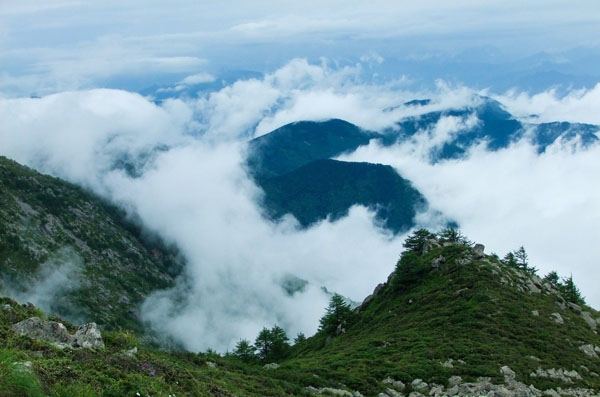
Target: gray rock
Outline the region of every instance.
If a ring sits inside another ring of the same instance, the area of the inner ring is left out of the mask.
[[[448,382],[451,387],[454,386],[456,386],[462,383],[462,379],[460,376],[456,376],[456,375],[448,378]]]
[[[507,383],[511,382],[509,381],[514,381],[516,376],[515,372],[511,370],[508,366],[504,366],[500,368],[500,371],[503,376],[504,376],[506,384]]]
[[[436,239],[428,239],[423,245],[423,252],[426,253],[430,251],[435,248],[439,248],[441,246],[440,245]]]
[[[553,319],[555,323],[560,324],[564,324],[564,320],[560,314],[556,312],[554,313],[552,313],[551,316]]]
[[[79,327],[75,334],[74,334],[72,343],[73,347],[78,347],[90,349],[97,349],[105,347],[101,334],[98,328],[96,323],[92,322],[91,323],[85,324]]]
[[[217,364],[213,362],[208,361],[207,360],[206,365],[211,368],[215,369],[219,366]]]
[[[537,293],[535,294],[541,293],[541,289],[530,279],[529,278],[526,282],[526,286],[531,293]]]
[[[581,313],[582,310],[580,306],[576,304],[571,302],[567,302],[567,306],[572,310],[578,313]]]
[[[12,306],[9,304],[5,304],[2,306],[2,310],[7,311],[12,311]]]
[[[411,382],[411,386],[413,390],[423,390],[427,388],[428,386],[428,384],[421,379],[419,379],[417,378]]]
[[[583,352],[583,353],[592,358],[598,358],[598,356],[595,350],[595,349],[594,345],[590,344],[586,344],[588,345],[583,345],[578,348]]]
[[[393,389],[389,388],[387,388],[385,392],[385,396],[388,397],[402,397],[405,396],[401,393]]]
[[[478,259],[483,258],[484,254],[485,246],[482,244],[476,243],[478,244],[475,244],[472,250],[473,250],[474,257]]]
[[[405,384],[402,382],[394,379],[390,377],[386,377],[382,382],[383,384],[390,385],[399,390],[404,390],[405,388]]]
[[[446,368],[454,368],[453,362],[454,360],[450,358],[451,359],[446,360],[446,361],[441,363],[442,366]]]
[[[37,317],[32,317],[12,325],[12,330],[20,335],[29,337],[33,339],[44,341],[50,343],[59,348],[63,348],[71,346],[72,338],[65,326],[61,323],[51,321],[43,320]]]
[[[340,396],[354,397],[353,393],[350,392],[346,390],[333,388],[328,387],[324,387],[324,388],[319,389],[319,394],[328,393],[331,395]]]
[[[569,371],[561,369],[556,369],[552,368],[545,370],[540,367],[538,367],[536,371],[531,373],[530,376],[533,377],[548,378],[561,380],[564,383],[571,384],[573,383],[573,379],[577,380],[581,380],[581,377],[575,370]]]
[[[435,269],[439,269],[443,263],[444,264],[446,262],[446,258],[444,256],[440,256],[432,260],[431,265],[431,267]]]
[[[533,309],[532,314],[534,317],[539,317],[539,311],[535,310],[534,311]]]
[[[138,350],[137,347],[134,347],[134,348],[127,350],[124,351],[123,354],[128,357],[135,357],[133,356],[137,355]]]
[[[263,366],[264,369],[269,369],[267,370],[274,369],[278,369],[280,367],[279,364],[275,363],[268,363]]]
[[[580,314],[581,316],[588,325],[592,330],[596,330],[597,326],[596,320],[592,317],[591,313],[590,313],[586,311],[582,311]]]

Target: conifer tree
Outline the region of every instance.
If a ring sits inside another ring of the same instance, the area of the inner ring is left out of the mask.
[[[333,333],[339,324],[349,319],[352,314],[352,310],[349,305],[345,302],[343,297],[336,293],[331,298],[325,314],[320,320],[320,324],[319,331],[322,331],[326,333]]]

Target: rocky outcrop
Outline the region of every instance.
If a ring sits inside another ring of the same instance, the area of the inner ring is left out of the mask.
[[[583,378],[575,370],[567,371],[568,370],[550,368],[550,369],[545,370],[540,367],[538,367],[536,371],[531,373],[530,376],[533,377],[548,378],[561,380],[562,382],[570,384],[574,383],[573,380],[580,380]]]
[[[76,348],[95,349],[104,348],[104,344],[100,331],[95,323],[90,323],[80,326],[74,335],[71,335],[63,324],[55,321],[43,320],[37,317],[32,317],[12,325],[12,330],[20,335],[47,342],[59,348],[65,348],[69,347]]]

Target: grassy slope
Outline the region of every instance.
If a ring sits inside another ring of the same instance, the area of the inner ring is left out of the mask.
[[[345,388],[359,391],[366,395],[374,395],[386,389],[381,380],[389,376],[409,384],[415,377],[445,385],[449,376],[458,375],[469,381],[481,376],[491,377],[493,383],[503,383],[498,369],[506,364],[516,372],[518,380],[543,390],[559,387],[580,387],[600,389],[600,378],[590,373],[600,373],[600,360],[587,357],[578,349],[583,343],[600,345],[600,338],[574,310],[559,308],[560,297],[550,292],[523,292],[527,274],[503,266],[491,256],[460,265],[458,260],[472,257],[469,247],[453,245],[435,249],[423,255],[404,255],[403,264],[419,270],[410,282],[399,284],[397,274],[345,325],[346,331],[327,342],[327,335],[318,334],[295,346],[292,357],[282,361],[279,370],[265,370],[261,364],[245,364],[230,356],[220,357],[213,354],[169,353],[146,347],[131,333],[116,331],[104,333],[107,349],[98,352],[61,350],[16,335],[10,331],[10,324],[38,313],[34,308],[24,307],[6,299],[0,299],[0,306],[9,303],[11,310],[0,309],[0,375],[3,356],[18,357],[19,361],[32,361],[35,375],[30,381],[45,393],[52,395],[134,395],[137,391],[144,395],[178,395],[255,396],[306,395],[305,386]],[[529,377],[538,367],[575,370],[584,378],[568,386],[559,380]],[[429,263],[441,255],[447,259],[439,270],[432,269]],[[558,311],[566,321],[561,325],[554,323],[549,315]],[[126,357],[120,352],[135,346],[140,349],[135,357]],[[464,361],[464,365],[455,361],[452,369],[441,365],[450,358]],[[583,307],[597,318],[600,314],[592,309]],[[209,361],[217,363],[217,369],[205,364]],[[532,314],[533,309],[539,312],[538,318]]]
[[[169,250],[157,240],[142,237],[142,230],[127,220],[124,213],[80,188],[55,178],[43,175],[0,156],[0,273],[5,286],[11,285],[15,288],[24,288],[46,261],[73,261],[82,267],[81,288],[59,296],[52,310],[67,316],[88,318],[109,327],[123,327],[134,328],[138,326],[135,314],[137,304],[151,291],[171,285],[174,277],[181,265],[173,250]]]
[[[539,294],[520,291],[517,287],[504,284],[487,261],[475,260],[467,265],[460,265],[455,260],[468,255],[469,249],[461,245],[436,249],[416,259],[414,265],[429,268],[419,281],[407,287],[396,288],[389,282],[346,327],[346,333],[336,337],[325,347],[327,335],[317,335],[295,349],[295,357],[285,364],[286,368],[310,369],[327,378],[337,380],[368,395],[383,391],[380,381],[389,375],[408,383],[417,378],[444,384],[450,375],[460,375],[469,381],[484,375],[501,383],[499,368],[506,364],[517,373],[517,379],[542,389],[559,386],[566,387],[560,381],[529,377],[537,367],[576,370],[585,378],[574,385],[600,389],[600,378],[587,375],[579,366],[584,365],[592,372],[600,373],[600,360],[587,357],[578,348],[583,344],[600,344],[600,338],[577,313],[569,309],[559,309],[556,295],[546,292]],[[486,259],[501,267],[503,273],[516,283],[523,274],[507,268],[492,257]],[[442,254],[447,260],[440,270],[430,270],[429,263]],[[450,358],[465,360],[465,365],[455,363],[455,368],[445,368],[440,364]],[[559,311],[566,323],[558,326],[549,316]],[[596,319],[600,314],[587,307]],[[539,317],[533,316],[532,310],[538,310]],[[539,357],[539,362],[527,356]]]

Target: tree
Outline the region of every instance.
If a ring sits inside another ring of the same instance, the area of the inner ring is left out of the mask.
[[[342,323],[350,318],[352,314],[352,310],[349,305],[345,302],[343,297],[336,293],[331,298],[325,314],[320,320],[319,330],[329,334],[334,332],[339,324]]]
[[[405,241],[403,244],[404,248],[408,251],[419,253],[423,253],[423,250],[426,242],[430,239],[435,239],[436,235],[432,233],[425,229],[421,228],[412,233]]]
[[[551,272],[547,274],[544,278],[544,281],[549,282],[552,286],[556,288],[559,286],[560,282],[559,276],[558,275],[556,271],[551,271]]]
[[[258,356],[261,360],[265,360],[270,355],[272,346],[272,339],[270,330],[264,327],[259,333],[255,341],[255,347]]]
[[[245,339],[241,339],[236,345],[233,355],[244,362],[248,362],[253,361],[256,357],[255,353],[256,349],[249,341]]]
[[[571,275],[569,278],[563,278],[563,284],[559,285],[559,289],[562,293],[564,299],[568,301],[576,304],[581,305],[585,304],[585,300],[577,286],[575,284]]]
[[[449,242],[461,244],[467,246],[471,246],[473,243],[464,236],[457,228],[452,227],[448,227],[441,230],[438,234],[439,238],[444,241]]]
[[[284,329],[276,325],[271,329],[263,328],[255,340],[255,346],[258,356],[262,360],[279,360],[283,358],[288,354],[290,346],[288,337]]]
[[[302,343],[302,342],[306,341],[306,338],[304,334],[300,332],[300,334],[299,332],[294,340],[294,344]]]
[[[503,259],[502,260],[503,263],[509,267],[518,268],[518,264],[514,254],[511,250],[511,252],[507,253]]]

